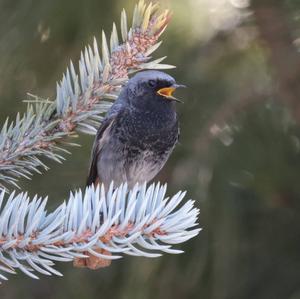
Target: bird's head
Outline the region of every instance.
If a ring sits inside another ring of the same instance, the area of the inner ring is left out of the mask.
[[[147,107],[164,105],[165,106],[170,105],[174,105],[174,102],[182,102],[174,97],[173,93],[177,88],[186,86],[177,84],[174,78],[167,74],[159,71],[150,70],[137,73],[136,75],[129,80],[127,86],[126,85],[128,99],[131,105],[138,107]]]

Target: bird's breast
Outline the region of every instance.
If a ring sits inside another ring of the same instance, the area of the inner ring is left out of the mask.
[[[176,114],[174,111],[162,112],[161,113],[154,111],[132,111],[123,118],[119,134],[122,141],[131,145],[132,148],[149,151],[162,152],[170,147],[173,147],[177,141],[178,133],[178,123]]]
[[[129,186],[133,186],[136,182],[142,182],[151,180],[159,171],[164,165],[172,151],[178,139],[178,125],[176,117],[167,117],[144,113],[132,113],[132,111],[124,111],[120,117],[115,120],[110,137],[105,145],[102,149],[98,166],[98,172],[102,174],[101,179],[105,182],[109,182],[113,180],[118,184],[123,181],[127,181]]]

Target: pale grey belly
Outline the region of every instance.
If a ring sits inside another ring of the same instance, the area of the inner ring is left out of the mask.
[[[161,169],[169,157],[169,153],[162,156],[158,156],[153,152],[148,150],[139,152],[133,159],[128,153],[129,149],[121,147],[113,148],[103,148],[100,155],[97,166],[98,173],[100,180],[107,188],[113,180],[116,187],[122,183],[126,182],[131,189],[136,183],[143,183],[152,180]]]

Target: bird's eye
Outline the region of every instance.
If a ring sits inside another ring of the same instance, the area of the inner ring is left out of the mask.
[[[153,88],[154,87],[156,86],[156,81],[154,80],[149,80],[149,83],[148,81],[149,86]]]

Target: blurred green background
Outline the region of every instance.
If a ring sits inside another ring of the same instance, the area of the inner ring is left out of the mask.
[[[175,299],[188,298],[219,299],[247,298],[266,299],[300,299],[300,293],[300,122],[300,55],[297,48],[300,44],[300,2],[296,0],[285,1],[267,0],[172,0],[159,2],[173,11],[172,22],[163,37],[163,44],[155,57],[168,55],[167,61],[178,68],[169,72],[189,88],[179,93],[185,104],[178,106],[181,123],[181,143],[157,179],[169,183],[169,194],[185,188],[201,210],[200,221],[203,231],[195,238],[180,247],[186,251],[183,255],[166,255],[157,259],[126,257],[103,270],[95,271],[73,268],[71,264],[59,264],[57,268],[64,273],[64,278],[42,277],[39,282],[19,274],[0,287],[0,299],[70,298],[79,299],[110,298],[133,299],[138,298]],[[39,1],[21,0],[7,1],[0,0],[0,119],[2,124],[8,115],[13,119],[18,111],[25,111],[26,92],[53,99],[55,92],[55,82],[60,79],[70,59],[77,62],[81,49],[96,36],[100,40],[101,27],[110,32],[113,20],[118,21],[123,6],[131,14],[135,1],[65,0]],[[74,148],[63,165],[47,162],[51,169],[43,175],[35,175],[31,181],[22,181],[22,188],[31,194],[50,195],[49,206],[54,207],[67,197],[69,190],[84,186],[93,137],[80,136],[81,148]]]

